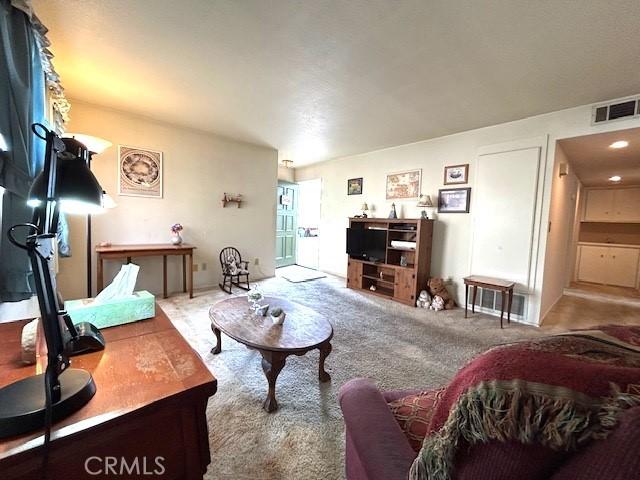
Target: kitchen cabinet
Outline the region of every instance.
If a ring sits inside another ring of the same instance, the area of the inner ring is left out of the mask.
[[[640,258],[640,247],[628,247],[593,245],[586,245],[582,244],[579,248],[578,275],[578,280],[595,283],[618,286],[637,288],[639,262]]]
[[[583,217],[582,221],[589,222],[608,222],[631,223],[640,223],[640,188],[635,187],[631,188],[620,188],[616,189],[606,188],[598,188],[586,190],[586,199]]]

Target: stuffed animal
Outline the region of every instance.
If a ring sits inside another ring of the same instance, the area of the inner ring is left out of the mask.
[[[424,308],[426,309],[430,307],[431,303],[431,297],[427,291],[426,290],[422,290],[419,295],[419,297],[415,305],[419,308]]]
[[[427,286],[429,292],[435,300],[435,297],[438,296],[443,300],[445,309],[451,309],[456,306],[455,302],[447,290],[445,286],[444,280],[441,278],[436,277],[428,279]]]
[[[429,307],[429,309],[437,311],[445,309],[445,303],[442,297],[441,297],[437,295],[433,297],[433,301]]]

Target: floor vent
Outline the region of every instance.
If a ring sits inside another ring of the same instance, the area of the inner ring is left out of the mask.
[[[640,97],[633,98],[629,98],[622,101],[618,101],[594,106],[592,110],[592,125],[610,122],[613,121],[632,118],[640,116]]]
[[[502,303],[502,296],[497,292],[488,289],[478,288],[477,298],[475,304],[476,306],[474,310],[491,315],[500,316],[500,314]],[[527,296],[522,294],[514,293],[511,311],[511,319],[524,320],[525,318]],[[473,288],[469,287],[469,309],[471,308]],[[506,310],[505,312],[505,319],[506,317]]]

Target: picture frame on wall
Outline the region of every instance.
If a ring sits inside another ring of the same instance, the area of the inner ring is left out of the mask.
[[[358,178],[348,179],[347,184],[347,195],[361,195],[363,192],[363,177]]]
[[[162,166],[163,156],[162,152],[148,149],[123,145],[118,145],[118,194],[124,196],[131,196],[157,198],[162,198],[163,194],[163,189]]]
[[[468,176],[469,164],[463,164],[459,165],[446,166],[444,170],[444,185],[459,184],[464,184],[468,183]]]
[[[421,182],[421,169],[415,169],[401,172],[388,174],[386,180],[386,199],[389,200],[416,199],[420,196]]]
[[[469,213],[470,207],[471,188],[452,188],[450,189],[440,189],[438,195],[438,213]]]

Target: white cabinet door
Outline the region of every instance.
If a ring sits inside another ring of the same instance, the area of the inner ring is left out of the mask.
[[[618,222],[640,222],[640,188],[625,188],[625,189],[614,190],[614,219]]]
[[[637,279],[640,250],[635,248],[610,247],[608,250],[609,257],[607,260],[607,273],[608,279],[607,284],[612,285],[635,288]]]
[[[607,267],[609,247],[589,246],[582,245],[580,248],[580,257],[578,275],[578,280],[588,282],[605,284],[608,280]]]
[[[591,222],[599,222],[614,221],[614,216],[613,212],[614,208],[614,190],[608,189],[596,189],[592,190],[588,190],[587,193],[584,221]]]

